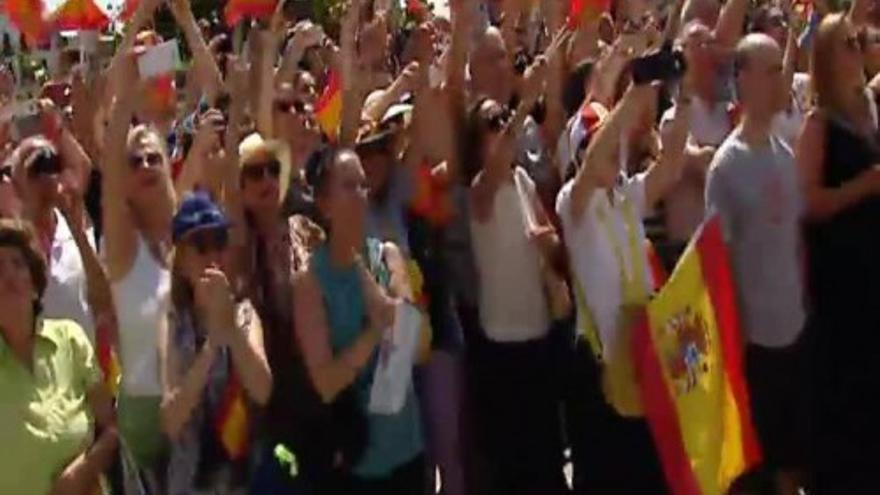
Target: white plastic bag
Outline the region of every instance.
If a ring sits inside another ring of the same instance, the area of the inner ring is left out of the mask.
[[[379,350],[379,361],[375,370],[368,407],[368,411],[375,414],[391,415],[399,413],[404,406],[407,394],[412,381],[412,371],[423,317],[420,311],[410,303],[402,302],[397,304],[394,325],[385,331]]]

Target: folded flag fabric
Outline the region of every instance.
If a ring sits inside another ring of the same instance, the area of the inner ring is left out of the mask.
[[[116,351],[112,345],[110,333],[111,329],[109,320],[105,318],[99,318],[96,323],[95,338],[95,347],[98,364],[103,373],[106,387],[114,397],[118,395],[119,386],[121,375],[121,369]]]
[[[339,128],[341,122],[342,108],[342,99],[341,86],[338,74],[334,70],[329,73],[327,84],[317,102],[314,109],[317,120],[322,130],[331,142],[335,142],[338,136]]]
[[[229,0],[225,8],[224,12],[227,25],[234,26],[245,18],[266,18],[271,17],[275,10],[276,6],[276,0]]]
[[[98,31],[107,27],[110,23],[110,18],[95,4],[93,0],[67,0],[59,8],[52,13],[51,18],[51,23],[55,29],[62,30],[87,30]]]
[[[249,441],[248,416],[243,388],[236,372],[232,371],[226,387],[220,408],[215,421],[215,428],[221,444],[231,460],[239,460],[247,453]]]
[[[648,305],[643,322],[633,333],[633,353],[645,411],[671,492],[675,495],[722,495],[737,477],[760,462],[761,453],[751,419],[748,394],[742,366],[740,329],[728,254],[723,240],[719,218],[715,215],[704,224],[688,247],[665,287]]]
[[[410,205],[411,211],[416,215],[425,219],[433,226],[445,226],[450,220],[452,216],[452,207],[451,200],[447,192],[449,185],[447,180],[439,175],[434,173],[431,167],[426,163],[422,163],[415,170],[415,182],[414,193]]]
[[[45,10],[42,0],[6,0],[3,4],[3,11],[13,24],[21,33],[24,37],[29,46],[36,46],[45,41],[49,34],[49,26],[45,18]]]

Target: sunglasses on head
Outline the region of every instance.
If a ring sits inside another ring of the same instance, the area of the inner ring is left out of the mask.
[[[32,160],[28,169],[28,176],[34,178],[44,176],[54,176],[59,175],[62,171],[62,165],[60,157],[52,151],[47,149],[39,150]]]
[[[299,114],[306,112],[306,105],[303,101],[299,100],[286,101],[284,100],[277,100],[274,105],[277,112],[284,113],[291,113],[291,109],[295,113]]]
[[[158,152],[149,152],[141,154],[134,153],[129,156],[129,164],[131,168],[136,170],[144,168],[145,169],[157,167],[162,164],[162,155]]]
[[[223,228],[210,228],[195,231],[188,236],[186,242],[197,250],[199,254],[204,255],[211,253],[215,253],[224,251],[228,245],[229,238],[227,229]]]
[[[278,179],[280,177],[281,169],[281,164],[276,158],[265,162],[246,164],[242,169],[241,174],[243,179],[254,181],[260,181],[267,175],[274,179]]]

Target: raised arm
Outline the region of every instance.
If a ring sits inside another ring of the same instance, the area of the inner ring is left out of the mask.
[[[606,184],[613,184],[620,171],[620,166],[617,160],[621,133],[633,120],[643,106],[643,100],[653,94],[654,90],[647,86],[631,86],[590,140],[579,169],[574,179],[570,208],[572,217],[576,223],[580,220],[586,209],[592,194],[596,189],[606,187]]]
[[[677,109],[672,121],[664,128],[661,134],[662,146],[660,159],[650,167],[646,173],[645,184],[646,208],[651,209],[659,202],[680,179],[685,163],[684,151],[691,123],[691,103],[689,99],[679,98],[676,104]]]
[[[191,8],[190,0],[170,0],[169,4],[173,15],[185,38],[193,57],[194,63],[194,69],[202,92],[206,95],[209,102],[213,102],[221,92],[223,85],[222,77],[219,69],[207,46]]]
[[[479,222],[489,222],[495,195],[508,175],[516,154],[516,140],[519,135],[528,116],[544,86],[547,72],[547,61],[543,56],[539,56],[526,72],[522,98],[510,121],[504,129],[489,155],[483,169],[477,176],[472,187],[476,217]]]
[[[715,27],[714,32],[716,41],[723,47],[731,49],[734,47],[742,35],[746,17],[749,7],[749,0],[728,0],[724,4]]]
[[[807,213],[811,220],[820,221],[828,219],[870,197],[880,194],[880,166],[876,165],[837,187],[828,187],[823,184],[823,170],[826,153],[825,126],[825,116],[814,110],[808,117],[796,147],[796,157],[803,183],[804,196],[807,203]]]
[[[135,56],[131,51],[120,60],[116,75],[116,86],[120,89],[111,113],[110,120],[105,136],[105,163],[103,167],[102,202],[104,217],[104,259],[110,281],[122,279],[127,273],[134,261],[137,237],[127,200],[126,183],[131,173],[128,165],[127,146],[128,133],[134,113],[134,103],[138,77]]]
[[[128,65],[125,59],[129,56],[134,46],[138,33],[148,25],[152,21],[156,10],[162,4],[164,0],[141,0],[132,19],[125,28],[122,40],[115,53],[111,61],[107,71],[107,75],[109,83],[107,87],[108,93],[105,97],[106,101],[112,101],[118,94],[121,88],[119,86],[120,78],[117,72],[126,70],[124,66]]]
[[[357,59],[356,37],[359,25],[360,13],[361,8],[359,0],[355,0],[350,3],[342,21],[342,27],[340,35],[341,80],[342,88],[342,120],[339,135],[339,145],[346,147],[350,147],[354,145],[360,123],[361,108],[362,102],[361,85],[358,79],[361,75]]]

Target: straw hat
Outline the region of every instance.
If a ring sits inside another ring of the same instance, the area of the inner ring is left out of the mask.
[[[264,140],[262,136],[256,132],[246,137],[239,145],[239,166],[242,167],[259,159],[264,161],[266,154],[277,159],[281,166],[279,178],[279,202],[283,202],[290,184],[291,166],[291,156],[289,147],[285,142],[273,139],[269,140]]]

